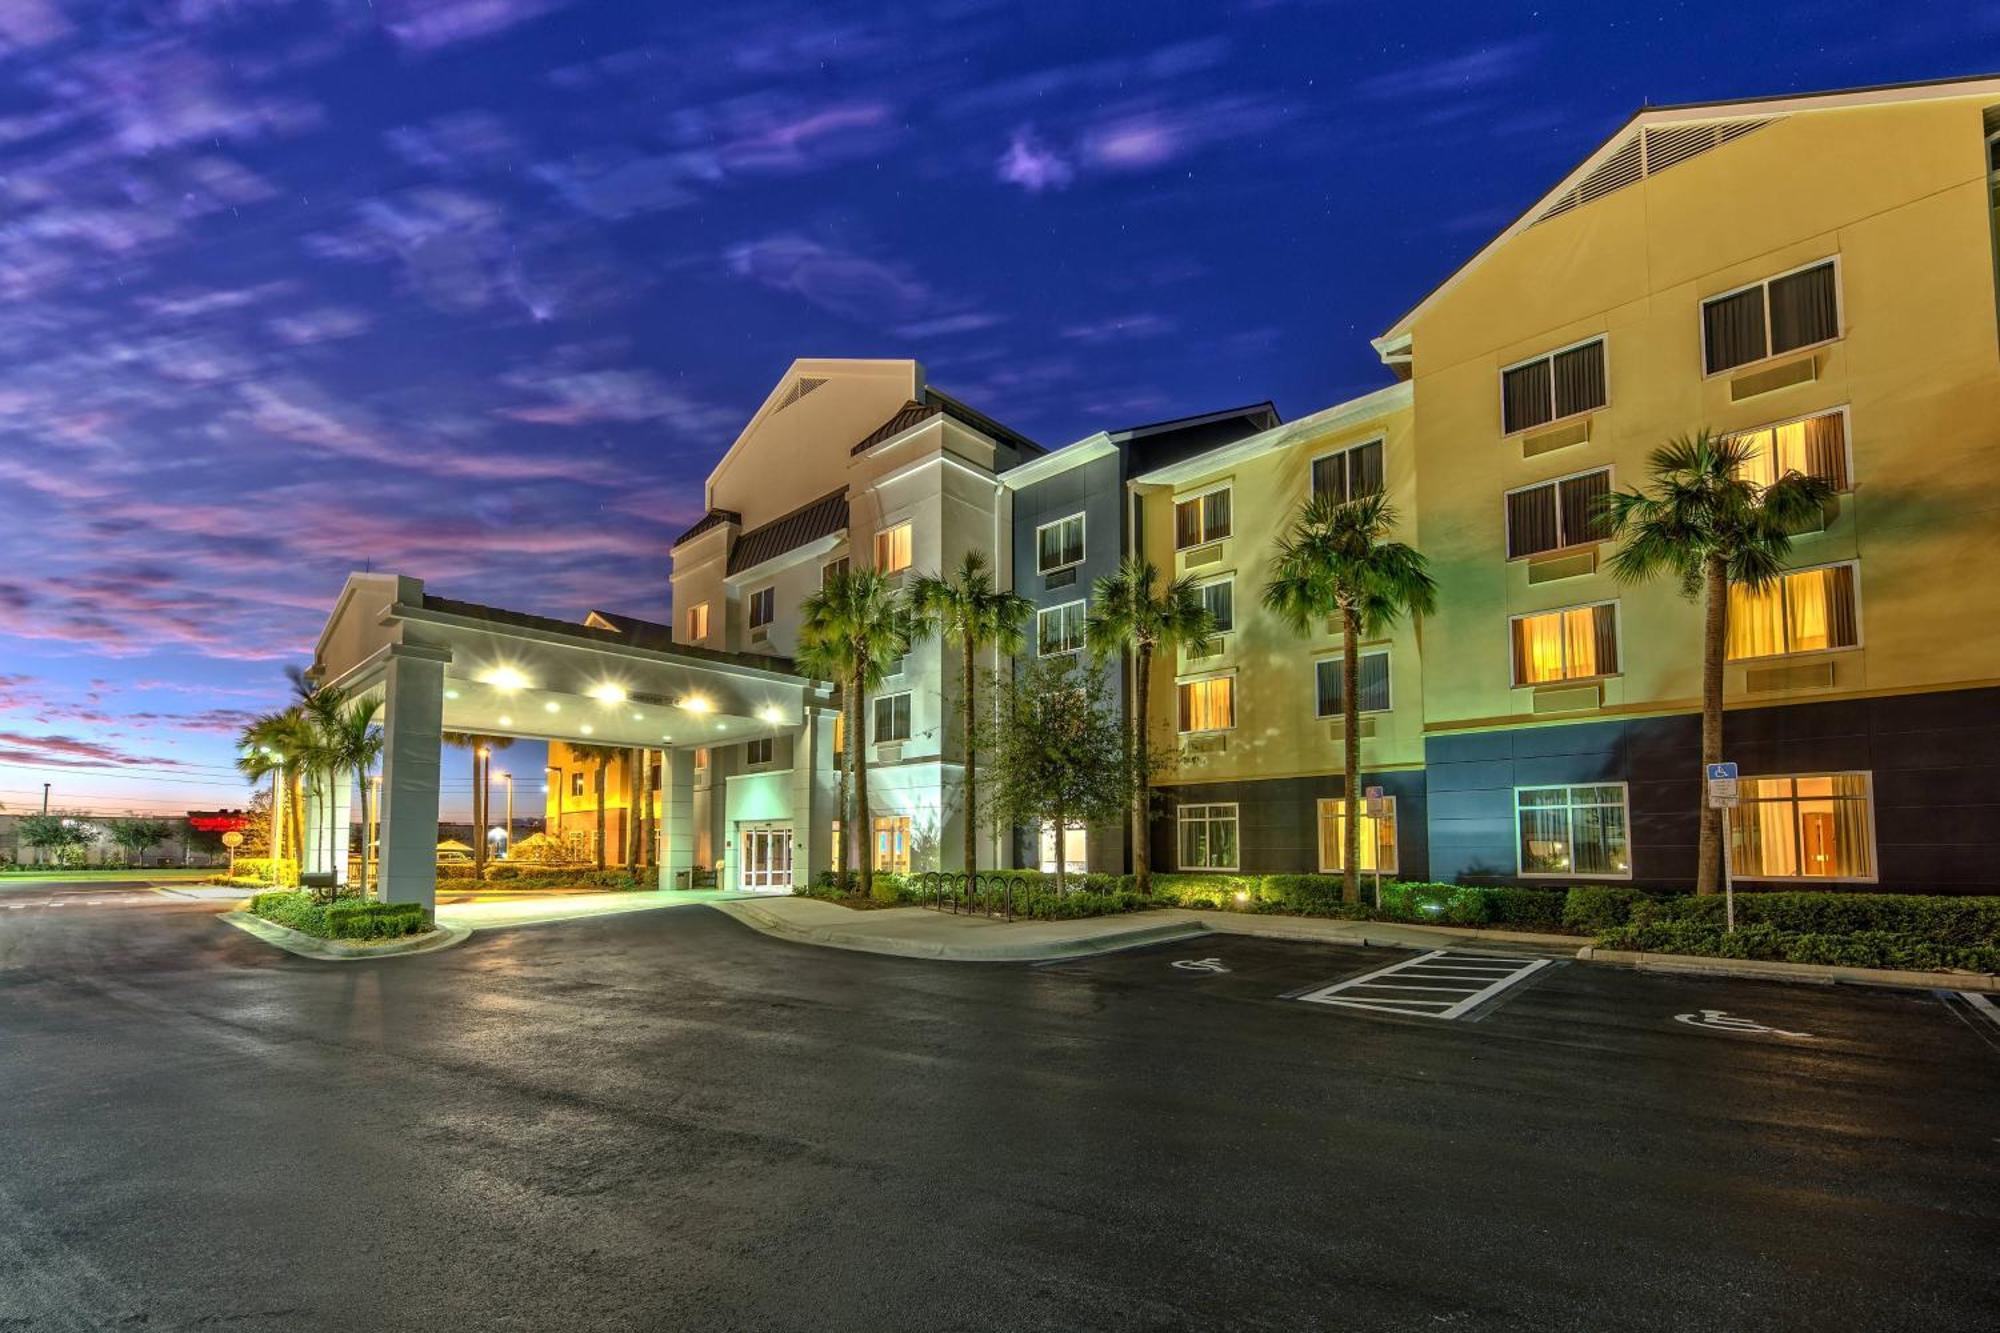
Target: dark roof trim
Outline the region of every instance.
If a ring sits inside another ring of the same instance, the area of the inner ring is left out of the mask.
[[[683,644],[660,646],[639,642],[621,633],[573,622],[452,599],[425,592],[422,605],[424,610],[500,626],[510,626],[568,638],[598,646],[635,648],[696,661],[758,670],[773,674],[800,675],[791,659],[769,655],[726,652]]]
[[[1114,441],[1121,442],[1241,417],[1261,418],[1263,422],[1259,429],[1270,429],[1283,424],[1282,417],[1271,400],[1174,419],[1111,430],[1107,434]]]
[[[600,609],[593,608],[586,618],[593,617],[604,621],[616,632],[639,646],[670,650],[674,647],[671,627],[658,623]]]
[[[923,399],[911,399],[889,419],[852,447],[850,454],[856,456],[941,414],[948,416],[1000,443],[1008,444],[1026,453],[1037,455],[1047,452],[1042,446],[946,394],[926,387]]]
[[[726,571],[730,575],[752,568],[819,539],[845,530],[849,520],[847,489],[843,487],[767,523],[739,535],[729,554]]]
[[[672,546],[677,546],[699,535],[725,523],[741,524],[742,519],[739,512],[711,508],[704,516],[674,539]]]

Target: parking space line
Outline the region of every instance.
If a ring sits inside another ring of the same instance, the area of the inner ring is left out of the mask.
[[[1996,1027],[2000,1027],[2000,1006],[1996,1006],[1990,998],[1978,992],[1961,991],[1957,993],[1970,1005],[1974,1012]]]
[[[1458,955],[1446,949],[1428,953],[1293,997],[1311,1003],[1449,1020],[1457,1019],[1553,962],[1549,959],[1512,959],[1487,955]],[[1439,992],[1452,997],[1447,999],[1422,998],[1407,991]]]

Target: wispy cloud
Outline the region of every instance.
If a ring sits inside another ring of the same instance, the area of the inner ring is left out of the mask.
[[[996,163],[996,175],[1002,182],[1019,186],[1031,193],[1064,188],[1074,180],[1075,169],[1063,155],[1043,142],[1028,126],[1014,131],[1007,148]]]
[[[1420,61],[1361,80],[1355,90],[1367,97],[1385,100],[1403,100],[1463,94],[1481,91],[1522,76],[1532,69],[1548,46],[1547,38],[1536,36],[1505,41],[1440,59]]]

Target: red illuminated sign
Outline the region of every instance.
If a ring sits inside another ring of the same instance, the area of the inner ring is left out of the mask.
[[[194,831],[208,833],[222,833],[245,830],[250,827],[252,821],[247,813],[240,811],[223,810],[219,811],[190,812],[187,818],[188,825]]]

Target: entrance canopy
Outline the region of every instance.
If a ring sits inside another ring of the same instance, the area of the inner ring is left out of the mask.
[[[440,733],[448,731],[667,751],[669,777],[689,769],[693,749],[800,731],[832,703],[833,685],[802,676],[783,658],[721,652],[676,644],[598,616],[592,624],[572,623],[427,594],[421,580],[393,574],[351,574],[315,647],[312,681],[383,699],[384,746],[382,835],[384,896],[391,900],[434,900]]]

